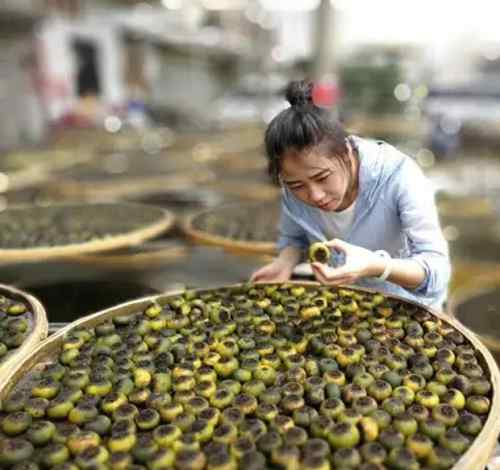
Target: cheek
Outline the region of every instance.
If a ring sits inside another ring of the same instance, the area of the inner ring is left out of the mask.
[[[344,194],[346,190],[346,184],[344,179],[340,177],[336,176],[336,177],[332,178],[332,180],[328,186],[328,192],[332,194],[339,195],[339,196]]]

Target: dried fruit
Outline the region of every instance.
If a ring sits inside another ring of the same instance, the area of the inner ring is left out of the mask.
[[[58,360],[33,377],[28,389],[15,391],[5,400],[0,420],[0,464],[9,467],[35,458],[37,465],[69,470],[76,468],[151,469],[172,468],[226,470],[279,468],[322,470],[333,468],[385,469],[449,468],[469,446],[482,427],[490,409],[492,387],[471,346],[441,320],[416,307],[377,294],[315,286],[277,285],[251,285],[182,294],[149,304],[142,313],[119,316],[93,328],[72,330],[63,341]],[[16,330],[23,329],[20,323],[11,324]]]
[[[310,262],[317,262],[326,264],[330,258],[331,255],[329,247],[324,243],[320,242],[316,242],[310,245],[308,255],[309,253],[309,258]]]

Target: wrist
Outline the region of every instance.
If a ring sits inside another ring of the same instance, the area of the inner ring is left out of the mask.
[[[389,253],[383,250],[377,250],[374,252],[376,256],[373,264],[374,272],[371,276],[380,281],[386,281],[392,271],[392,266],[393,264],[392,259]]]
[[[275,259],[281,266],[291,266],[291,270],[299,263],[303,255],[303,251],[297,247],[293,246],[287,246],[281,251]]]
[[[293,260],[285,258],[277,258],[274,260],[274,264],[281,270],[289,271],[291,273],[297,263],[294,263]]]
[[[377,254],[374,254],[373,259],[367,271],[366,276],[369,277],[376,278],[382,275],[386,267],[387,263],[387,262],[384,258]]]

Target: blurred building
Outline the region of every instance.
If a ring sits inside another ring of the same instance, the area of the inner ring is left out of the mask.
[[[36,49],[37,45],[35,32],[37,22],[43,14],[43,2],[27,0],[5,0],[0,3],[0,103],[4,116],[0,125],[0,148],[15,146],[21,142],[35,142],[42,139],[46,129],[46,119],[38,91],[39,81]]]

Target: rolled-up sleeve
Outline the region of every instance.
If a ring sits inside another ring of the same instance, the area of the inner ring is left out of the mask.
[[[424,297],[445,299],[451,274],[448,245],[444,237],[440,226],[435,199],[434,190],[431,183],[414,161],[409,158],[405,158],[400,168],[399,176],[396,186],[396,194],[397,206],[402,225],[402,229],[407,239],[410,259],[417,261],[425,271],[425,280],[412,291]]]
[[[304,250],[308,244],[306,235],[304,229],[288,215],[288,211],[282,201],[281,208],[281,214],[279,224],[278,250],[279,252],[288,246],[294,246],[300,249]]]

